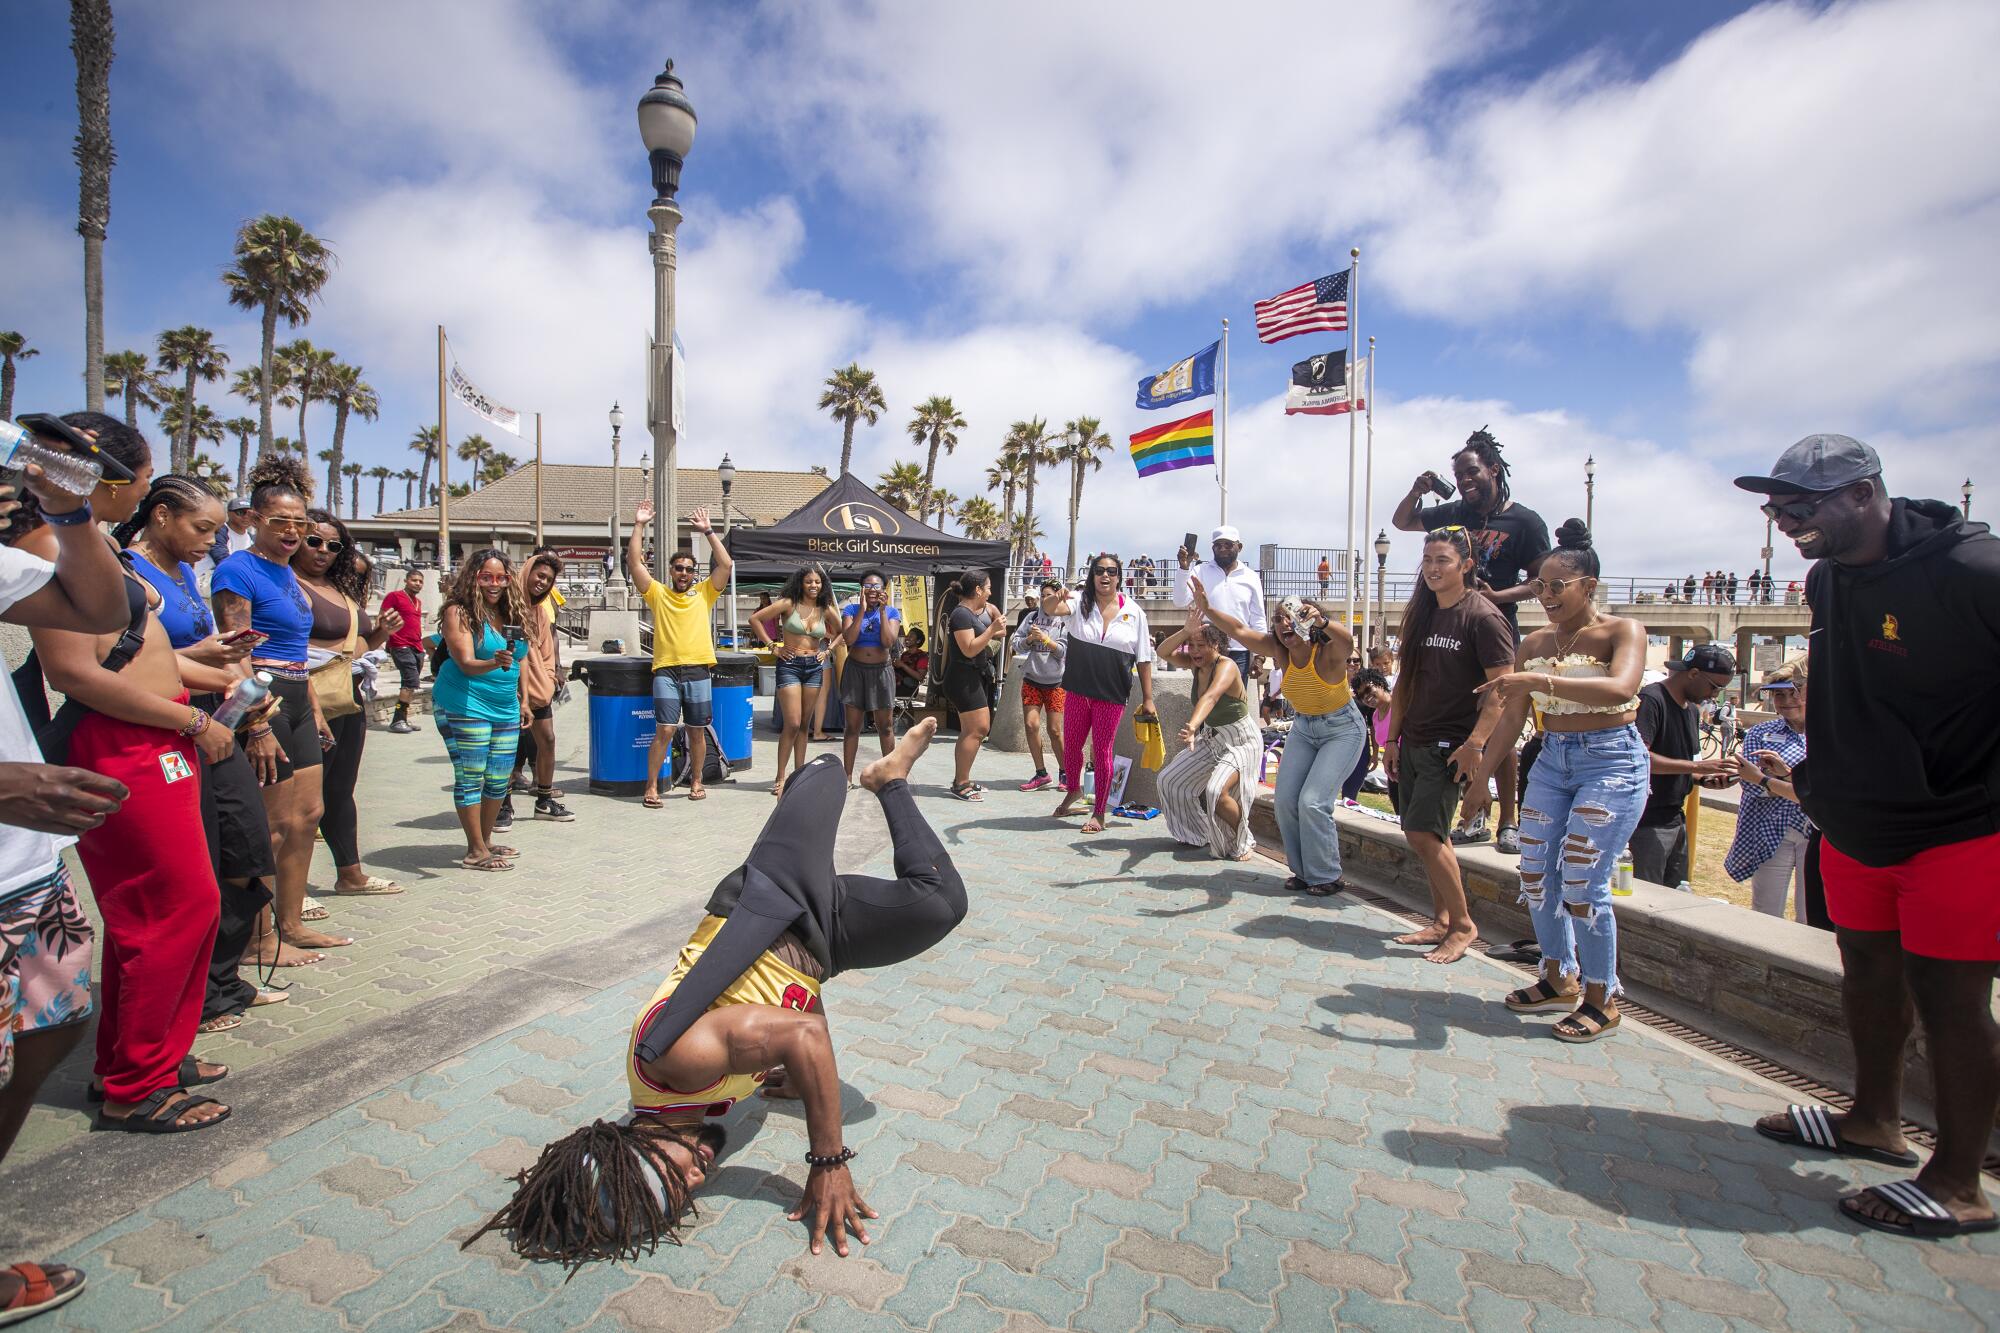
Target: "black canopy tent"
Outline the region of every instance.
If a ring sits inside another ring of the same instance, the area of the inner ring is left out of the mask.
[[[1008,543],[951,536],[903,512],[852,475],[844,475],[810,501],[770,527],[734,532],[729,543],[739,580],[784,579],[803,564],[817,563],[838,580],[851,581],[867,568],[877,568],[890,575],[954,576],[972,567],[990,571],[999,589],[1009,558]]]

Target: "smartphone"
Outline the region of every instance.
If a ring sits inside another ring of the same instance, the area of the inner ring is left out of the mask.
[[[514,649],[515,645],[525,641],[525,631],[523,626],[516,624],[503,626],[502,633],[510,650]]]
[[[17,416],[17,423],[37,434],[64,441],[72,451],[93,457],[100,465],[104,476],[116,481],[131,481],[135,479],[130,469],[103,451],[88,437],[54,415],[43,413],[30,413]]]
[[[251,628],[247,628],[224,635],[222,641],[231,645],[248,644],[253,647],[260,645],[269,639],[269,635]]]

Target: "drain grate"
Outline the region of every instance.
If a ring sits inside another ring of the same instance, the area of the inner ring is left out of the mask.
[[[1663,1015],[1628,999],[1620,1000],[1621,1011],[1644,1024],[1750,1072],[1843,1112],[1852,1109],[1852,1097],[1807,1075]],[[1345,894],[1417,926],[1425,920],[1409,911],[1402,903],[1378,892],[1350,883]],[[1933,1152],[1937,1143],[1933,1130],[1906,1120],[1902,1125],[1906,1139]],[[1982,1163],[1982,1172],[2000,1181],[2000,1153],[1990,1153]],[[1498,959],[1526,975],[1534,975],[1534,970],[1504,958]],[[1479,952],[1491,954],[1490,943],[1482,938],[1472,946]]]

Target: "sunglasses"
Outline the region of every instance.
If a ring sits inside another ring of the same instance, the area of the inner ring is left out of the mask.
[[[1766,503],[1759,506],[1759,510],[1771,520],[1786,519],[1795,522],[1802,522],[1812,517],[1818,508],[1841,492],[1831,491],[1816,494],[1810,501],[1795,501],[1782,504]]]
[[[308,520],[301,518],[275,517],[258,514],[259,525],[277,532],[303,532],[308,526]]]
[[[692,564],[675,564],[670,567],[670,573],[692,575],[695,571],[696,567]]]
[[[482,587],[505,587],[512,581],[510,576],[503,574],[494,575],[480,574],[476,576],[477,584]]]
[[[1532,594],[1538,597],[1545,596],[1560,596],[1568,587],[1582,583],[1585,578],[1577,578],[1544,580],[1538,578],[1530,581],[1527,585]]]
[[[309,549],[318,550],[324,549],[336,555],[346,548],[346,544],[338,540],[325,539],[314,535],[305,538],[305,544]]]
[[[137,479],[129,477],[120,479],[107,476],[102,476],[99,483],[111,489],[117,489],[131,485]]]
[[[1097,567],[1091,571],[1092,575],[1096,577],[1109,576],[1115,577],[1121,573],[1120,568],[1113,566]]]

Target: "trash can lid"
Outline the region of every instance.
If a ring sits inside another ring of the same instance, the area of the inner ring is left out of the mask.
[[[584,679],[593,693],[611,695],[651,695],[652,660],[645,656],[597,654],[571,658],[570,663],[573,670]]]

